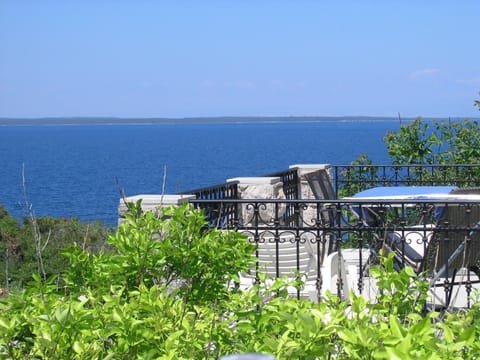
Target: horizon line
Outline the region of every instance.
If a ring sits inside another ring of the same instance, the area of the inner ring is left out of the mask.
[[[416,118],[432,119],[436,118],[441,119],[475,118],[480,118],[476,116],[425,116],[421,115],[413,116],[403,116],[399,113],[397,116],[389,115],[381,116],[383,115],[227,115],[205,116],[130,116],[99,116],[93,115],[83,116],[79,115],[67,116],[37,116],[33,117],[27,116],[0,116],[0,120],[52,120],[73,119],[77,120],[90,119],[97,119],[136,120],[186,120],[191,119],[195,120],[200,119],[239,119],[274,118],[290,119],[303,118],[315,118],[326,119],[337,118],[341,119],[348,118],[354,118],[359,119],[363,118],[372,119],[418,119]]]

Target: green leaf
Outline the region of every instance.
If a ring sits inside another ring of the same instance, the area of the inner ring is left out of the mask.
[[[78,354],[82,354],[84,351],[84,349],[82,345],[79,341],[75,341],[73,345],[73,350]]]
[[[389,359],[392,360],[407,360],[412,359],[410,358],[412,357],[396,348],[393,348],[387,347],[386,350]]]
[[[69,313],[69,309],[68,308],[63,310],[62,311],[60,307],[57,307],[55,311],[55,317],[60,324],[64,324],[66,320]]]
[[[443,335],[447,343],[452,343],[454,340],[454,336],[452,331],[448,325],[444,323],[441,323],[437,325],[443,330]]]
[[[355,344],[359,344],[359,340],[357,335],[354,331],[347,329],[341,329],[343,330],[339,330],[338,335],[341,339],[349,343]]]
[[[412,334],[410,333],[408,333],[403,339],[400,343],[399,342],[395,348],[395,349],[401,353],[406,354],[404,355],[408,354],[408,353],[412,346]],[[410,357],[411,356],[407,357],[410,358]]]
[[[0,317],[0,327],[5,329],[9,329],[9,327],[6,322],[2,319]]]
[[[417,276],[414,271],[410,266],[406,266],[403,270],[410,278],[416,277]]]
[[[114,309],[112,313],[112,317],[114,321],[121,323],[123,322],[123,319],[119,312],[115,309]]]
[[[402,327],[399,321],[396,316],[392,315],[390,315],[389,318],[390,328],[392,332],[393,335],[399,338],[403,338],[404,336],[404,334],[402,330]]]
[[[38,319],[41,320],[46,321],[50,321],[50,319],[51,319],[49,315],[45,314],[42,314],[38,316]]]
[[[466,329],[458,336],[457,341],[460,342],[465,342],[469,345],[473,344],[475,340],[475,329],[473,325],[471,326],[470,326]]]
[[[409,332],[417,336],[420,336],[427,333],[432,333],[435,331],[432,327],[432,320],[430,319],[434,318],[433,314],[429,316],[423,318],[414,325],[412,327]]]

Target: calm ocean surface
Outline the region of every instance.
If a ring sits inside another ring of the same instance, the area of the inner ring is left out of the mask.
[[[135,125],[28,126],[0,126],[0,201],[14,217],[20,218],[25,215],[22,181],[22,165],[25,170],[26,188],[29,199],[37,216],[76,217],[83,221],[99,220],[106,225],[116,225],[119,191],[115,181],[116,177],[127,196],[150,193],[161,193],[164,173],[166,167],[166,194],[223,183],[228,178],[243,176],[256,176],[287,169],[291,164],[320,163],[343,164],[349,163],[365,152],[377,163],[387,163],[386,147],[382,139],[388,130],[398,130],[400,124],[395,121],[380,121],[342,122],[331,121],[310,123],[279,123]]]

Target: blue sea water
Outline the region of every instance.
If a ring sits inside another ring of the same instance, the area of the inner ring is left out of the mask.
[[[286,169],[289,165],[314,163],[347,164],[366,152],[376,163],[386,163],[389,159],[382,139],[388,130],[398,130],[399,124],[394,121],[324,121],[320,122],[193,124],[112,125],[46,126],[0,126],[0,201],[14,217],[20,218],[26,214],[23,187],[37,216],[76,217],[83,221],[99,220],[106,225],[115,225],[117,221],[117,209],[120,196],[116,179],[127,195],[161,193],[165,177],[165,193],[175,193],[206,186],[224,183],[226,179],[241,176],[258,176]],[[25,188],[21,185],[25,178]]]

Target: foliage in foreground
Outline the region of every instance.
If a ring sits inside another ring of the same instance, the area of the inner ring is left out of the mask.
[[[207,229],[203,215],[187,206],[166,209],[160,219],[150,213],[140,214],[138,204],[117,233],[109,236],[110,249],[94,255],[77,245],[65,252],[71,268],[61,274],[61,287],[55,276],[44,282],[38,275],[21,293],[15,293],[0,302],[0,357],[12,359],[216,359],[225,354],[255,352],[274,354],[279,359],[424,359],[472,359],[480,357],[480,304],[476,303],[470,310],[440,317],[436,312],[422,313],[426,283],[415,279],[414,272],[406,268],[400,272],[394,272],[391,257],[372,270],[382,288],[375,303],[369,303],[364,298],[350,294],[349,300],[343,302],[330,294],[320,304],[288,297],[286,279],[277,279],[268,290],[259,284],[243,292],[232,285],[239,275],[253,266],[252,247],[239,233]]]
[[[35,236],[40,242],[42,260],[46,277],[61,274],[68,265],[68,259],[61,255],[61,250],[74,244],[92,252],[96,252],[105,245],[105,241],[110,230],[98,222],[86,224],[75,218],[71,219],[46,217],[36,218],[23,218],[23,224],[19,224],[16,219],[10,216],[4,207],[0,203],[0,288],[11,289],[18,289],[24,287],[32,278],[32,273],[38,271],[38,254],[36,250]]]

